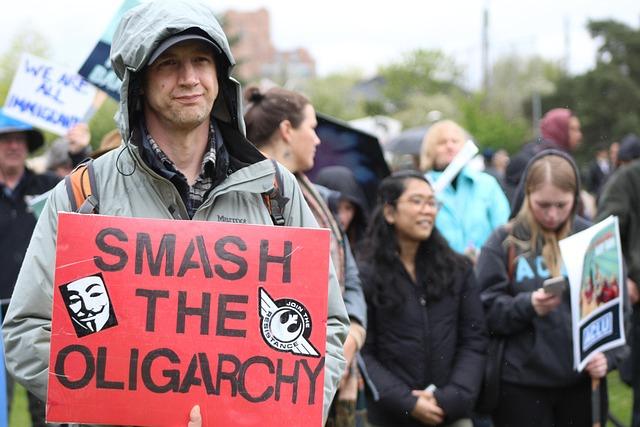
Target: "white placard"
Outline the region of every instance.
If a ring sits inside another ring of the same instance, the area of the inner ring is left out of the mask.
[[[76,124],[88,120],[87,114],[91,107],[97,92],[96,88],[75,72],[56,65],[44,59],[25,53],[22,56],[4,105],[4,114],[60,135],[65,135],[69,129]]]
[[[477,154],[479,150],[472,140],[468,139],[461,150],[438,178],[433,187],[436,194],[440,193],[446,186],[450,184],[453,180],[469,161]]]
[[[581,372],[595,353],[617,347],[625,344],[623,309],[623,294],[626,290],[626,283],[623,271],[622,256],[617,217],[611,216],[606,219],[581,232],[575,234],[559,242],[562,255],[571,290],[571,297],[574,367]]]

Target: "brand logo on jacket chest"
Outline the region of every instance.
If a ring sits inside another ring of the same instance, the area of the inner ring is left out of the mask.
[[[241,224],[246,224],[248,219],[244,218],[240,218],[228,217],[224,215],[220,215],[218,214],[216,219],[220,222],[234,223]]]

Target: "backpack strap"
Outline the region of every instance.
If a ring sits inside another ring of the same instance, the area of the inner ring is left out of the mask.
[[[507,263],[509,282],[513,282],[515,270],[516,250],[515,244],[514,243],[510,241],[508,244],[508,258]]]
[[[285,206],[289,199],[283,196],[284,188],[282,176],[278,165],[275,160],[271,159],[272,162],[275,169],[275,175],[273,185],[273,189],[268,192],[262,193],[263,201],[269,212],[271,218],[274,225],[279,226],[284,226],[285,222],[284,215],[283,216]]]
[[[78,165],[70,174],[65,177],[65,183],[69,199],[73,212],[85,214],[92,213],[98,213],[99,202],[94,169],[92,159],[87,159]]]

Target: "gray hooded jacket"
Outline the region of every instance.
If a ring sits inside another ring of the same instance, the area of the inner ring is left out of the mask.
[[[239,84],[228,76],[234,63],[227,40],[213,13],[208,6],[192,1],[155,2],[143,4],[127,13],[123,18],[114,36],[111,55],[114,69],[123,81],[118,121],[125,144],[94,161],[101,215],[175,219],[189,219],[180,195],[173,184],[153,171],[142,159],[138,144],[140,136],[136,130],[140,101],[134,86],[139,83],[140,74],[153,51],[164,38],[190,28],[198,28],[218,45],[223,53],[216,58],[220,91],[212,112],[220,129],[229,158],[226,177],[212,190],[194,215],[193,220],[242,222],[252,224],[273,224],[261,194],[273,188],[275,171],[273,163],[260,154],[244,137],[244,125],[241,112]],[[72,211],[63,181],[54,190],[37,224],[19,276],[3,327],[7,370],[22,384],[41,399],[46,399],[49,359],[56,237],[59,211]],[[349,322],[334,271],[331,266],[329,277],[324,396],[325,418],[345,365],[342,348],[348,329]],[[294,177],[285,168],[278,166],[283,178],[282,193],[289,200],[283,212],[286,226],[317,227],[316,222],[303,197]]]

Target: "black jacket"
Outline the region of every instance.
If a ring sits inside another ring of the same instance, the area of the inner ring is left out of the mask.
[[[358,250],[365,231],[368,220],[367,215],[369,211],[368,203],[363,190],[356,180],[351,170],[343,166],[328,166],[321,169],[316,176],[314,182],[337,192],[335,196],[329,198],[328,203],[332,211],[337,215],[339,200],[346,200],[352,203],[355,208],[355,213],[350,225],[345,231],[350,241],[354,254]]]
[[[640,168],[640,159],[615,171],[605,186],[598,204],[598,210],[597,221],[601,221],[611,215],[618,215],[622,250],[628,269],[628,276],[640,287]]]
[[[410,394],[412,390],[421,390],[432,384],[438,387],[434,395],[446,414],[447,423],[470,415],[478,393],[484,365],[487,340],[483,313],[472,268],[468,265],[456,273],[447,293],[438,301],[427,301],[426,290],[414,284],[399,260],[394,267],[395,286],[405,295],[405,304],[399,309],[379,309],[368,299],[368,324],[367,338],[362,353],[370,378],[379,393],[379,400],[374,403],[372,395],[368,395],[368,416],[371,423],[383,426],[422,426],[410,414],[418,399]],[[370,265],[362,265],[361,276],[365,290],[375,281],[375,269]]]
[[[481,251],[476,268],[479,287],[482,289],[481,298],[486,311],[488,329],[494,334],[507,337],[502,374],[503,381],[524,386],[557,387],[576,385],[584,375],[573,370],[573,355],[571,323],[571,310],[569,293],[565,292],[561,305],[544,317],[537,316],[531,302],[531,293],[542,287],[542,282],[550,276],[540,253],[520,253],[516,251],[513,281],[510,281],[507,267],[508,257],[508,246],[503,243],[508,235],[507,228],[503,226],[494,231]],[[586,229],[589,224],[576,215],[573,229],[571,234]],[[525,236],[518,236],[523,241]]]
[[[55,186],[60,179],[53,174],[36,174],[27,169],[19,183],[9,197],[4,186],[0,183],[0,298],[5,299],[10,298],[16,280],[34,228],[36,224],[36,218],[28,207],[27,201],[31,198],[46,192]]]

